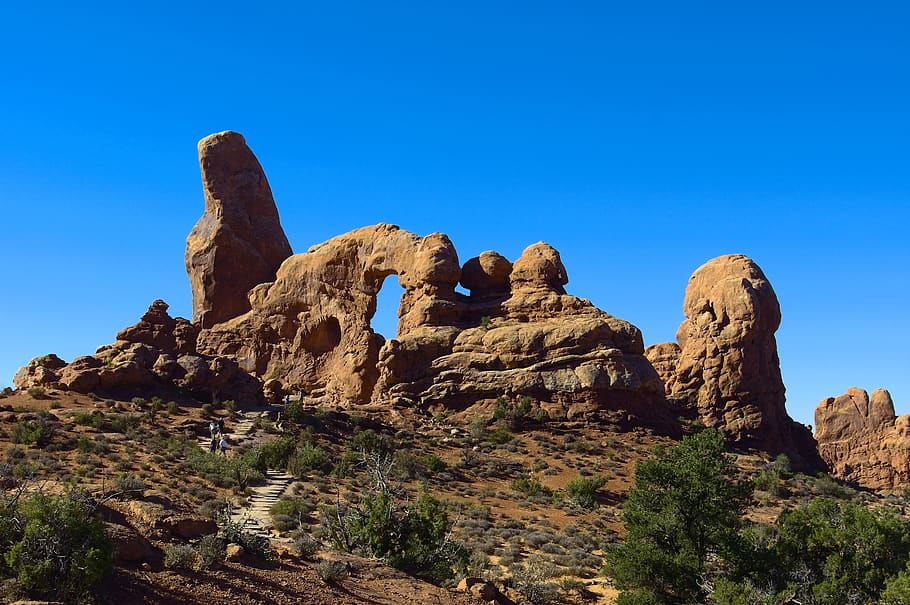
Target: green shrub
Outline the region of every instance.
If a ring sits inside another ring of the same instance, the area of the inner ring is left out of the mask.
[[[326,514],[329,533],[335,546],[348,551],[358,550],[368,556],[382,560],[387,564],[419,577],[436,581],[451,578],[454,574],[453,567],[467,561],[467,551],[459,544],[449,541],[448,534],[450,527],[448,515],[442,503],[424,490],[415,502],[406,507],[388,491],[380,491],[366,495],[358,505],[350,507],[343,513],[338,509]]]
[[[53,431],[48,423],[43,417],[39,417],[36,421],[25,420],[15,423],[10,430],[10,438],[13,444],[45,446],[50,439]]]
[[[312,471],[318,471],[329,472],[331,469],[331,464],[328,453],[321,448],[310,443],[305,443],[298,447],[289,459],[287,465],[287,472],[296,477],[301,477],[306,473]]]
[[[571,480],[567,483],[565,490],[566,497],[569,502],[579,507],[587,509],[592,509],[597,506],[596,497],[596,492],[606,484],[606,478],[602,476],[596,476],[590,478],[582,477],[578,477]]]
[[[543,486],[538,478],[534,477],[529,478],[524,477],[513,480],[510,484],[511,489],[531,496],[539,494],[545,494],[549,492],[549,490]]]
[[[197,559],[197,554],[193,547],[187,544],[178,544],[165,546],[163,563],[166,568],[171,569],[179,569],[190,570],[195,567]]]
[[[140,418],[131,414],[117,414],[112,416],[106,417],[102,424],[101,428],[105,431],[125,434],[136,428],[139,424]]]
[[[290,457],[294,454],[296,447],[296,440],[292,437],[286,437],[267,442],[261,445],[251,457],[254,461],[253,466],[264,474],[268,469],[283,470],[287,468]]]
[[[814,481],[815,488],[818,494],[822,496],[828,496],[840,499],[850,499],[856,492],[843,485],[829,475],[824,473],[818,475]]]
[[[44,399],[46,396],[46,389],[42,387],[32,387],[27,390],[27,394],[31,397],[35,399]]]
[[[493,444],[500,445],[508,443],[514,439],[514,435],[507,429],[501,428],[488,435],[488,441]]]
[[[3,558],[19,584],[31,596],[55,600],[74,601],[83,599],[91,590],[112,568],[113,546],[104,531],[103,521],[94,513],[93,503],[87,496],[76,491],[62,496],[53,496],[38,492],[25,498],[15,508],[5,511],[4,518],[15,521],[16,532],[5,534],[4,541],[10,545]]]
[[[147,487],[146,483],[132,473],[122,473],[115,478],[112,483],[112,490],[121,499],[142,498]]]
[[[234,521],[231,517],[232,512],[230,506],[223,511],[219,524],[221,527],[220,536],[225,542],[237,544],[243,547],[246,553],[262,559],[269,559],[269,539],[264,536],[258,535],[252,532],[245,530],[242,522]]]
[[[426,455],[421,459],[426,469],[432,472],[440,472],[445,470],[448,468],[448,464],[438,456],[435,454],[431,453]]]
[[[286,404],[283,416],[285,420],[298,424],[304,423],[306,420],[306,414],[300,401],[294,400]]]
[[[319,578],[326,584],[338,584],[348,577],[349,573],[347,567],[342,561],[334,560],[322,560],[315,565],[315,570]]]
[[[220,564],[225,559],[225,546],[224,541],[215,534],[211,534],[202,537],[199,541],[196,551],[201,567],[205,569],[210,569]]]
[[[309,501],[300,497],[283,497],[272,505],[269,512],[273,523],[279,531],[289,531],[297,528],[308,520],[311,513],[315,510],[315,506]]]
[[[320,550],[320,546],[312,537],[307,534],[302,533],[295,538],[293,543],[294,549],[298,556],[306,560],[310,560]]]
[[[104,421],[104,413],[98,410],[90,412],[78,412],[73,415],[73,419],[76,424],[82,426],[91,426],[97,428],[102,428]]]
[[[526,396],[520,397],[517,404],[508,402],[505,397],[501,396],[497,398],[493,414],[494,420],[498,421],[506,428],[512,431],[520,430],[532,408],[532,401],[530,397]]]
[[[350,449],[354,451],[359,452],[382,454],[392,454],[398,447],[397,441],[385,434],[378,434],[370,428],[357,433],[351,440]]]

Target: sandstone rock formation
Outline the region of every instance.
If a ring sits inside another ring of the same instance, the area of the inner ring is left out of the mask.
[[[249,310],[248,291],[258,284],[273,280],[278,266],[293,253],[283,230],[267,179],[258,161],[239,133],[226,131],[202,139],[198,144],[199,158],[205,197],[205,211],[187,238],[186,265],[193,293],[193,320],[204,329]]]
[[[204,354],[231,358],[267,384],[270,400],[295,391],[333,403],[366,404],[440,405],[459,408],[501,396],[530,396],[552,415],[565,418],[607,409],[621,422],[657,426],[671,432],[677,424],[665,405],[661,381],[644,356],[640,330],[565,292],[568,276],[557,251],[543,242],[529,247],[514,264],[495,252],[486,252],[460,266],[454,246],[445,235],[437,233],[421,237],[390,225],[381,224],[356,230],[284,259],[274,275],[250,272],[250,281],[234,284],[231,296],[200,285],[219,282],[218,275],[233,275],[236,261],[217,254],[190,254],[201,247],[199,224],[188,239],[188,271],[194,286],[194,315],[201,326],[197,347]],[[395,275],[405,291],[400,300],[398,335],[387,342],[370,328],[379,289],[388,275]],[[206,190],[207,216],[212,199],[242,198],[225,193],[234,187],[226,179],[235,172],[228,153],[213,153],[208,138],[199,144]],[[241,296],[249,307],[243,314],[232,300]],[[472,293],[468,297],[454,291],[459,282]],[[250,152],[243,164],[258,167]],[[244,250],[227,248],[232,256]]]
[[[889,392],[883,389],[874,390],[871,397],[862,389],[852,387],[839,397],[830,397],[820,402],[815,411],[816,438],[821,456],[830,467],[833,476],[866,488],[886,493],[900,493],[910,482],[910,415],[895,416],[894,406]]]
[[[262,401],[262,386],[259,380],[241,370],[236,362],[229,358],[201,355],[195,351],[198,328],[183,318],[171,318],[167,312],[168,306],[164,301],[155,300],[137,324],[120,331],[115,343],[99,347],[94,355],[78,357],[68,364],[53,354],[37,358],[18,371],[13,381],[15,388],[48,387],[84,393],[137,395],[143,393],[166,395],[178,388],[199,398],[209,400],[232,398],[243,404],[256,404]]]
[[[774,290],[757,264],[744,255],[728,255],[713,259],[696,270],[687,286],[683,308],[686,317],[677,333],[677,343],[665,343],[649,347],[645,354],[662,377],[670,405],[681,414],[700,419],[708,426],[722,428],[729,440],[744,447],[787,454],[797,468],[818,469],[823,467],[808,429],[790,419],[785,408],[785,391],[781,376],[774,333],[781,322],[780,307]]]

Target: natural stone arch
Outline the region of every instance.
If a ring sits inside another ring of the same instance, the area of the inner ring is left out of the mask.
[[[337,401],[364,403],[369,401],[378,377],[377,362],[384,339],[372,330],[370,322],[376,308],[376,297],[386,277],[394,274],[404,289],[399,309],[399,334],[426,325],[453,325],[459,320],[454,289],[461,275],[457,254],[448,236],[439,233],[421,237],[392,225],[381,224],[356,230],[313,247],[307,253],[290,256],[278,269],[275,281],[257,286],[249,294],[252,311],[214,326],[200,335],[200,346],[203,350],[228,351],[248,370],[265,380],[277,379],[288,391],[299,390],[318,396],[326,395]]]

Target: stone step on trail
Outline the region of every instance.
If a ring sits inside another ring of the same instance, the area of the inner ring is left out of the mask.
[[[274,540],[290,541],[285,538],[277,538],[271,531],[272,525],[270,513],[271,508],[288,490],[294,479],[291,475],[278,471],[268,470],[265,477],[265,484],[250,487],[252,492],[247,506],[232,513],[231,520],[241,525],[243,530]],[[256,442],[254,431],[257,419],[262,415],[262,411],[250,411],[248,412],[239,412],[236,417],[225,424],[225,434],[230,448],[235,448],[248,442]],[[197,439],[200,447],[208,453],[211,441],[210,437],[203,435]]]
[[[270,470],[266,473],[265,484],[252,487],[252,493],[250,497],[248,506],[232,513],[232,521],[242,524],[243,529],[271,539],[277,539],[271,532],[272,525],[270,513],[271,508],[289,489],[294,480],[292,476],[282,472]]]

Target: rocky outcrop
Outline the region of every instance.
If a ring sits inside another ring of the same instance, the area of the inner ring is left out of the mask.
[[[713,259],[696,270],[689,280],[684,299],[683,309],[686,317],[677,332],[677,343],[666,343],[649,347],[645,354],[662,377],[669,403],[679,414],[700,419],[706,426],[721,428],[730,441],[743,447],[787,454],[796,467],[808,470],[823,469],[809,430],[789,417],[785,408],[785,390],[781,376],[775,336],[781,317],[778,299],[766,277],[756,263],[744,255],[728,255]]]
[[[509,262],[492,252],[466,262],[465,267],[486,267],[484,280],[467,271],[468,279],[461,284],[472,291],[469,297],[458,296],[461,324],[455,328],[431,330],[419,327],[400,334],[381,349],[379,362],[380,380],[373,398],[462,408],[501,395],[511,398],[530,396],[554,418],[580,418],[596,412],[608,412],[619,424],[655,426],[672,433],[675,423],[663,400],[660,378],[644,357],[642,337],[637,327],[597,309],[588,301],[564,293],[568,275],[557,251],[543,242],[528,247],[512,266],[507,287],[501,278]]]
[[[215,200],[242,200],[251,196],[233,193],[231,154],[212,151],[226,145],[225,136],[237,147],[243,142],[223,132],[199,143],[206,195],[206,214],[188,238],[187,267],[194,289],[194,316],[202,328],[196,345],[204,354],[231,358],[268,385],[269,400],[300,390],[309,397],[342,404],[438,405],[459,408],[501,396],[530,396],[555,417],[573,417],[607,409],[623,422],[672,429],[677,425],[665,404],[660,379],[643,355],[642,337],[638,329],[565,292],[568,276],[557,251],[543,242],[529,247],[514,264],[494,251],[486,252],[460,266],[456,250],[447,236],[437,233],[422,237],[388,224],[365,227],[331,239],[303,253],[283,258],[285,250],[271,258],[283,260],[276,271],[245,271],[250,280],[230,286],[230,296],[217,292],[218,275],[235,275],[235,265],[250,255],[239,247],[199,245],[213,239],[202,235],[217,215]],[[392,274],[403,288],[397,336],[387,342],[369,327],[383,280]],[[244,166],[261,176],[261,169],[244,144]],[[242,297],[247,310],[223,305],[226,298]],[[195,253],[202,249],[225,251],[225,255]],[[471,295],[455,293],[459,280]],[[277,229],[277,214],[271,224]]]
[[[193,321],[205,329],[250,310],[247,293],[256,285],[273,280],[280,264],[293,253],[281,226],[278,214],[267,179],[258,161],[239,133],[226,131],[202,139],[198,145],[199,158],[205,199],[205,211],[188,237],[185,259],[193,293]]]
[[[115,395],[168,394],[176,389],[206,400],[235,399],[242,405],[257,404],[263,400],[261,381],[243,371],[234,359],[200,354],[195,350],[198,328],[183,318],[172,318],[167,314],[168,304],[156,299],[138,323],[119,332],[115,343],[99,347],[94,355],[78,357],[68,364],[53,354],[37,358],[21,369],[14,378],[14,386],[19,389],[40,386],[77,392]]]
[[[883,389],[874,390],[870,398],[865,390],[852,387],[839,397],[830,397],[820,402],[815,411],[816,438],[821,456],[830,467],[833,476],[866,488],[886,493],[901,493],[910,482],[910,415],[896,416],[890,393]]]

